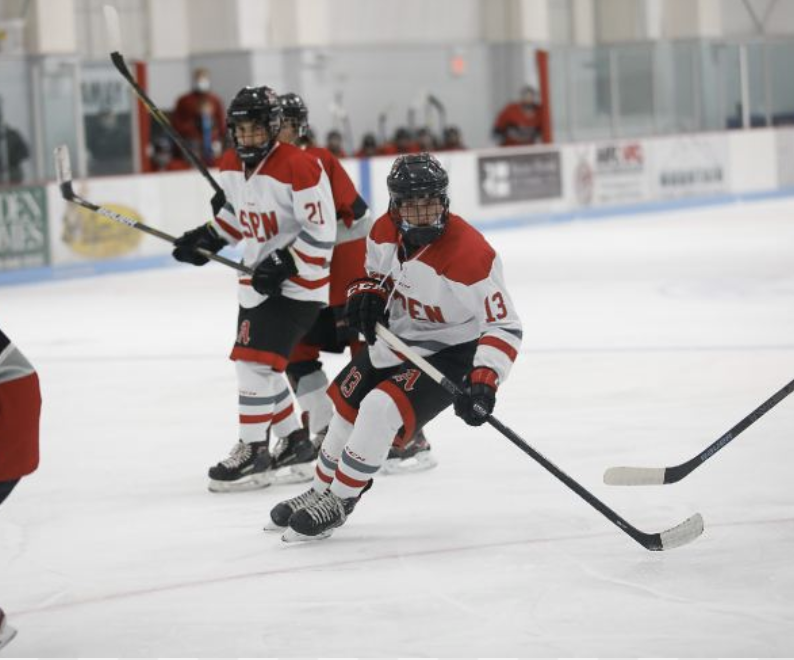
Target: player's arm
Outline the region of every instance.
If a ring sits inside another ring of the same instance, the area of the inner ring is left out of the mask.
[[[495,256],[487,277],[464,289],[458,288],[459,294],[466,299],[479,324],[481,333],[471,370],[465,380],[463,393],[455,399],[455,412],[469,424],[477,426],[483,423],[495,406],[497,390],[507,377],[519,352],[522,339],[522,326],[506,287],[502,273],[501,261]]]

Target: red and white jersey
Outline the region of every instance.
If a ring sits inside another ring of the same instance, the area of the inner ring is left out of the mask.
[[[309,147],[304,150],[319,159],[330,180],[337,220],[337,245],[359,239],[365,239],[372,227],[372,219],[367,205],[356,189],[352,181],[341,163],[328,149],[320,147]]]
[[[32,365],[0,329],[0,482],[15,480],[32,472],[37,468],[39,461],[39,426],[41,399],[38,377]]]
[[[232,245],[245,241],[243,263],[253,269],[275,250],[290,246],[299,273],[283,283],[282,295],[297,300],[328,303],[330,262],[336,239],[336,222],[333,199],[329,180],[319,161],[293,145],[278,143],[247,180],[244,167],[233,149],[228,150],[220,159],[218,179],[228,201],[213,222],[219,234]],[[258,306],[266,297],[252,289],[250,277],[242,276],[240,280],[239,301],[241,306],[248,308]]]
[[[340,306],[345,304],[348,285],[355,280],[366,276],[365,263],[366,238],[372,228],[372,219],[368,206],[356,189],[351,179],[338,159],[327,149],[320,147],[308,147],[305,151],[320,160],[322,165],[330,180],[337,219],[337,237],[331,265],[329,306]]]
[[[482,235],[457,215],[450,214],[444,231],[440,238],[417,251],[409,260],[400,261],[400,235],[389,215],[385,214],[376,221],[367,241],[367,272],[390,288],[389,315],[389,328],[422,356],[431,355],[451,346],[473,341],[479,341],[472,367],[488,367],[496,372],[501,382],[507,377],[520,348],[522,336],[521,323],[505,285],[500,258]],[[403,361],[379,338],[369,351],[375,367],[391,366]]]

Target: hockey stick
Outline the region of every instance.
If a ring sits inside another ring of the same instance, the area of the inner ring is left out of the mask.
[[[603,478],[605,483],[611,485],[662,485],[678,482],[702,464],[794,391],[794,380],[792,380],[714,442],[698,455],[683,463],[675,466],[659,468],[629,467],[611,467],[606,470]]]
[[[524,452],[535,460],[619,528],[648,550],[659,551],[680,547],[696,539],[703,532],[704,526],[702,517],[698,512],[678,525],[660,533],[644,533],[633,526],[582,486],[534,449],[515,433],[490,414],[487,418],[488,423]],[[375,327],[377,335],[390,347],[401,354],[452,395],[460,394],[460,388],[450,380],[385,327],[379,324]]]
[[[99,206],[77,195],[73,189],[70,159],[67,145],[61,145],[55,149],[55,164],[57,177],[62,197],[67,201],[87,209],[107,218],[123,224],[131,228],[139,230],[173,244],[176,238],[166,233],[104,207]],[[225,258],[200,248],[196,252],[207,258],[249,275],[253,274],[253,270],[235,261]]]
[[[109,5],[103,7],[109,42],[111,49],[110,57],[115,67],[130,85],[138,97],[153,117],[177,145],[188,160],[202,175],[211,185],[215,193],[212,198],[211,203],[214,214],[217,215],[226,203],[225,193],[204,164],[193,152],[183,139],[176,131],[166,115],[158,108],[136,81],[129,70],[121,53],[121,36],[119,16],[116,8]]]

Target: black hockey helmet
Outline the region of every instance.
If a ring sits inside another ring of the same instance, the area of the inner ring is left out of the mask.
[[[272,150],[281,127],[282,119],[282,107],[276,94],[271,88],[265,86],[255,87],[247,86],[238,92],[227,109],[227,124],[236,151],[241,160],[249,166],[253,166],[257,164]],[[264,127],[268,132],[268,140],[264,145],[256,146],[244,146],[238,143],[235,131],[237,123],[251,121]]]
[[[301,138],[306,135],[308,128],[308,109],[304,101],[298,94],[292,93],[287,93],[278,97],[283,111],[284,122],[288,121],[294,124],[296,128],[298,137]]]
[[[387,184],[390,196],[389,212],[404,240],[409,244],[415,247],[427,245],[441,236],[445,228],[449,212],[448,183],[448,174],[435,157],[426,152],[400,156],[395,161],[387,178]],[[428,219],[426,223],[418,225],[410,223],[402,217],[401,208],[407,200],[436,199],[440,202],[442,211],[435,217]]]

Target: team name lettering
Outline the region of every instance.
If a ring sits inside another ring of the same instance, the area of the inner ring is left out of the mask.
[[[415,299],[403,295],[398,291],[394,293],[394,299],[399,301],[410,317],[415,320],[426,321],[436,323],[447,323],[439,306],[426,305]]]
[[[240,223],[243,228],[243,235],[248,238],[254,238],[259,242],[263,243],[269,240],[278,233],[278,225],[275,211],[259,213],[240,210]]]

